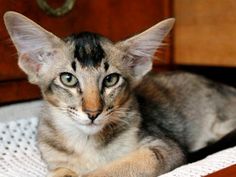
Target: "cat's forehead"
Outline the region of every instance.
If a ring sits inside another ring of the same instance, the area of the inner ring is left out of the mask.
[[[71,35],[65,39],[66,42],[72,44],[73,48],[73,51],[74,59],[78,61],[82,67],[95,67],[100,66],[102,62],[103,63],[106,56],[106,53],[104,47],[106,44],[111,43],[109,40],[102,36],[98,34],[89,32],[81,32],[83,33],[73,34]]]

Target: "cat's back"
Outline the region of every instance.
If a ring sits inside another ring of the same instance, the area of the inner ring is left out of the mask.
[[[200,98],[205,99],[209,99],[209,98],[213,99],[216,97],[223,97],[227,98],[232,96],[236,96],[236,91],[235,89],[209,80],[201,76],[185,72],[177,71],[173,72],[166,72],[158,74],[152,73],[145,77],[136,90],[137,94],[142,97],[146,99],[152,100],[153,102],[160,101],[167,101],[167,102],[171,100],[172,103],[176,103],[179,102],[177,106],[181,106],[183,102],[191,102],[196,105],[195,103],[201,101]],[[196,101],[191,99],[195,99],[195,97],[199,98]]]
[[[231,87],[211,81],[201,76],[184,72],[167,72],[165,73],[148,75],[136,89],[136,94],[138,99],[143,120],[143,127],[148,130],[151,127],[156,126],[168,134],[176,139],[190,150],[195,150],[204,146],[210,142],[218,139],[236,127],[236,110],[234,109],[236,105],[236,90]]]
[[[232,87],[219,83],[210,80],[202,76],[190,73],[179,71],[173,72],[166,72],[158,74],[152,73],[145,77],[141,83],[137,88],[136,91],[138,95],[143,95],[148,99],[155,101],[168,101],[171,99],[172,103],[180,102],[177,105],[181,106],[183,102],[188,102],[194,104],[196,107],[196,102],[198,102],[202,99],[210,101],[214,100],[214,104],[220,104],[223,100],[227,101],[236,99],[236,89]]]
[[[234,101],[236,98],[236,89],[232,87],[219,83],[213,81],[206,78],[202,76],[190,73],[179,71],[173,72],[166,72],[158,74],[151,74],[146,77],[143,81],[139,88],[149,91],[153,98],[159,99],[159,96],[164,97],[168,100],[171,99],[175,103],[180,106],[186,102],[191,105],[198,106],[195,104],[203,101],[208,104],[212,101],[214,105],[220,105],[228,101]]]

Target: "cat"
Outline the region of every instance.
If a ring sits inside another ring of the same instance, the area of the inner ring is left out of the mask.
[[[101,35],[89,32],[84,32],[77,34],[73,34],[63,40],[47,31],[26,17],[16,12],[7,12],[4,16],[6,28],[17,50],[19,58],[18,63],[20,67],[28,76],[30,82],[39,86],[45,103],[42,111],[38,128],[38,146],[49,170],[47,177],[155,177],[171,170],[185,163],[187,154],[204,147],[209,143],[217,141],[236,127],[236,90],[228,86],[215,83],[197,75],[181,72],[151,73],[153,56],[158,48],[162,45],[162,41],[170,31],[176,21],[172,18],[164,20],[143,32],[125,40],[117,42],[113,42]]]

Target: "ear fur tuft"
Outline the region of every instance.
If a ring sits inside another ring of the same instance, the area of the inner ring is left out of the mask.
[[[19,57],[18,63],[21,69],[28,75],[30,80],[34,83],[36,83],[38,78],[37,77],[43,73],[39,73],[46,68],[49,66],[44,66],[53,62],[47,61],[53,58],[53,56],[49,57],[44,56],[49,56],[52,51],[60,45],[62,44],[61,40],[57,37],[51,33],[47,31],[31,20],[24,16],[16,12],[9,11],[4,14],[4,21],[8,32],[17,50]]]
[[[130,68],[133,72],[134,77],[138,78],[136,79],[141,79],[144,75],[152,69],[152,59],[156,51],[162,44],[163,39],[165,38],[172,28],[174,24],[175,20],[174,18],[170,18],[165,20],[164,20],[143,32],[128,39],[124,41],[117,43],[117,47],[124,51],[126,56],[125,59],[124,64],[130,67]]]

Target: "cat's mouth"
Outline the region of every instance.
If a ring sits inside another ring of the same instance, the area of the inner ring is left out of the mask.
[[[95,134],[102,130],[102,129],[104,126],[104,121],[99,120],[99,118],[93,120],[89,119],[87,115],[82,112],[79,112],[76,108],[72,107],[70,107],[67,109],[67,113],[68,113],[70,118],[74,121],[78,128],[84,132],[85,133],[90,135]]]
[[[103,125],[99,124],[92,123],[88,124],[79,124],[79,128],[85,133],[89,135],[93,135],[101,131],[103,127]]]

